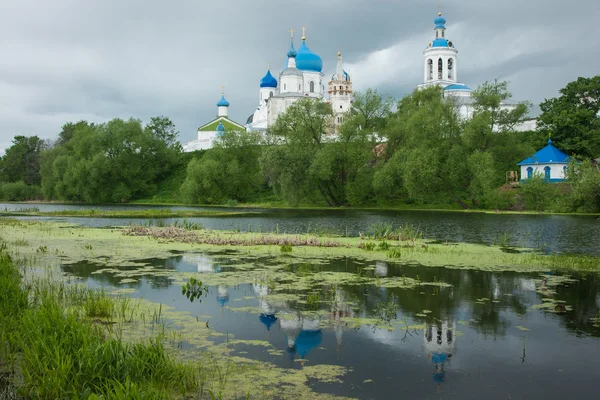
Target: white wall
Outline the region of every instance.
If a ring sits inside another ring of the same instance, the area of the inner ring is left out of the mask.
[[[540,174],[545,177],[545,167],[550,167],[550,179],[559,179],[563,180],[566,179],[564,171],[564,167],[567,167],[567,164],[539,164],[537,165],[525,165],[521,166],[521,180],[524,180],[528,179],[528,174],[527,169],[531,167],[533,170],[531,175]]]
[[[213,142],[217,137],[217,131],[198,131],[198,139],[193,141],[189,142],[183,146],[183,152],[190,152],[200,150],[205,150],[209,149],[213,147]]]

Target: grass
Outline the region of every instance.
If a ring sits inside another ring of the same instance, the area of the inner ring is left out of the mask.
[[[211,210],[179,210],[175,211],[168,209],[123,210],[112,210],[112,211],[96,209],[86,209],[84,210],[72,210],[50,211],[45,212],[25,210],[1,211],[0,216],[30,216],[53,217],[70,217],[93,218],[138,218],[143,219],[166,218],[192,218],[215,217],[234,217],[243,215],[247,215],[250,213],[241,211],[237,212],[231,212]],[[181,223],[190,223],[185,220]]]
[[[39,281],[28,287],[23,285],[22,276],[9,255],[3,250],[0,255],[0,333],[1,345],[0,360],[7,365],[13,376],[18,376],[17,389],[20,395],[26,398],[163,398],[193,393],[199,388],[195,370],[169,356],[160,337],[153,338],[135,343],[128,343],[106,336],[105,331],[85,318],[116,318],[119,302],[102,292]]]

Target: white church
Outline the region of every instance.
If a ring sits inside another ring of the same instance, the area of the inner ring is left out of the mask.
[[[343,121],[344,115],[351,107],[353,96],[353,85],[350,75],[344,70],[341,52],[337,53],[337,68],[325,87],[325,76],[321,57],[309,48],[306,42],[306,33],[304,27],[300,48],[295,49],[292,29],[289,49],[287,53],[287,62],[285,68],[274,76],[270,68],[260,81],[257,107],[243,125],[229,119],[228,114],[229,103],[223,95],[217,106],[218,111],[216,119],[198,128],[198,139],[190,142],[184,146],[184,151],[204,150],[212,148],[213,142],[227,130],[266,132],[274,123],[279,115],[283,113],[295,102],[303,98],[314,98],[330,102],[334,113],[334,131]],[[423,83],[419,84],[419,89],[437,85],[443,87],[445,96],[455,98],[462,118],[471,118],[475,110],[472,95],[472,89],[458,80],[458,51],[455,45],[446,35],[446,19],[439,12],[434,21],[435,38],[430,42],[424,51]],[[536,130],[536,119],[521,122],[515,129],[522,131]],[[513,108],[519,103],[512,100],[504,100],[501,107],[507,109]]]
[[[296,50],[294,46],[293,29],[291,33],[290,45],[287,55],[287,63],[285,69],[279,73],[277,80],[272,74],[270,68],[260,82],[259,101],[256,110],[248,119],[246,124],[247,130],[264,132],[273,125],[279,115],[283,113],[295,102],[303,98],[325,99],[326,92],[334,112],[334,126],[343,122],[343,114],[350,109],[352,98],[352,82],[350,76],[343,68],[341,52],[338,52],[337,68],[327,86],[327,93],[325,84],[325,76],[323,72],[323,63],[321,57],[308,48],[304,27],[301,46]]]

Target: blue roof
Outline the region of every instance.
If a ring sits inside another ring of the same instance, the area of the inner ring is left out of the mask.
[[[278,84],[277,79],[273,77],[270,71],[271,70],[268,70],[266,75],[261,79],[260,83],[260,87],[263,88],[276,88]]]
[[[438,38],[432,41],[432,47],[450,47],[454,48],[454,47],[453,43],[452,46],[449,46],[449,42],[447,39],[443,38]]]
[[[296,67],[301,70],[308,71],[321,72],[323,66],[321,57],[316,54],[309,49],[304,39],[301,46],[297,52],[296,61]]]
[[[344,80],[346,81],[350,81],[350,77],[348,73],[344,70],[343,73],[344,71]],[[336,76],[335,72],[332,76],[331,80],[335,80],[335,74]]]
[[[297,351],[300,356],[304,359],[309,352],[320,345],[322,340],[322,330],[302,330],[298,335],[295,340],[295,346]]]
[[[225,128],[221,121],[216,129],[216,130],[220,132],[224,132],[225,130]]]
[[[293,40],[291,40],[290,43],[290,48],[287,54],[288,58],[295,58],[297,55],[297,53],[295,49],[293,44]]]
[[[224,98],[224,94],[218,103],[217,102],[217,107],[229,107],[230,105],[230,103]]]
[[[525,165],[548,164],[566,164],[570,162],[571,158],[567,155],[552,145],[552,140],[550,139],[547,146],[540,150],[531,157],[524,160],[516,165]]]
[[[260,322],[269,330],[272,325],[276,323],[277,319],[276,315],[270,314],[266,314],[262,313],[259,317]]]
[[[467,86],[463,84],[452,84],[454,85],[450,85],[444,88],[444,90],[450,91],[455,90],[466,90],[471,91],[472,89]]]
[[[435,27],[437,29],[445,29],[446,19],[443,17],[442,16],[440,12],[438,16],[434,21]]]

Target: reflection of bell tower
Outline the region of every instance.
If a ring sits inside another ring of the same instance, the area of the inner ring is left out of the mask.
[[[456,328],[454,321],[450,324],[448,321],[435,324],[427,324],[424,330],[424,348],[434,367],[433,381],[439,385],[445,381],[446,377],[444,368],[446,363],[450,361],[451,357],[455,354],[456,350],[455,336]]]

